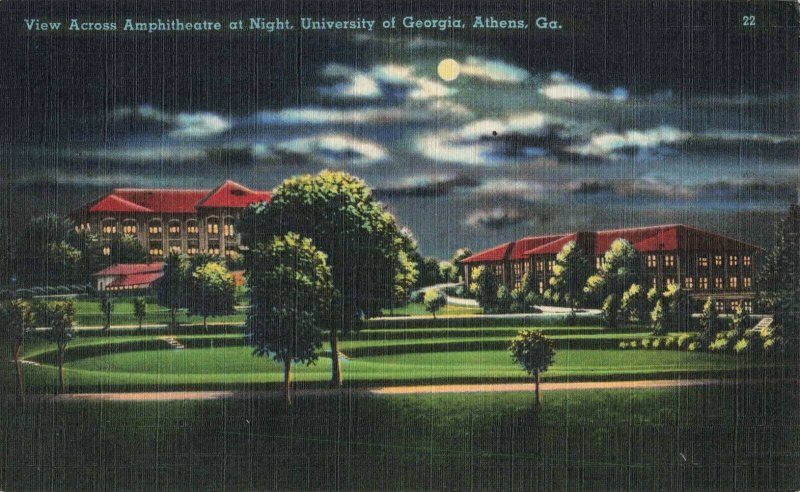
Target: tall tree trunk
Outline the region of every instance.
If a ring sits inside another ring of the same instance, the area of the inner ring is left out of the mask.
[[[58,359],[59,385],[58,394],[63,393],[64,389],[64,376],[63,369],[64,361],[65,345],[59,345],[58,350]]]
[[[171,322],[171,328],[174,329],[177,327],[176,313],[176,309],[177,308],[174,307],[170,308]]]
[[[535,409],[538,411],[540,407],[540,371],[536,370],[534,373],[535,385]]]
[[[284,359],[284,395],[285,403],[287,410],[292,408],[291,381],[291,369],[292,361],[291,357],[286,356]]]
[[[21,405],[24,404],[24,384],[22,370],[19,358],[20,354],[21,344],[15,344],[13,348],[13,352],[16,374],[16,389],[17,403]]]
[[[331,363],[332,375],[331,386],[335,388],[341,387],[342,380],[341,376],[338,352],[338,347],[337,330],[335,326],[330,328]]]
[[[204,332],[206,332],[208,331],[207,320],[207,315],[204,315],[203,318],[203,326]]]
[[[142,331],[142,326],[143,322],[141,318],[138,321],[138,325],[139,331]]]

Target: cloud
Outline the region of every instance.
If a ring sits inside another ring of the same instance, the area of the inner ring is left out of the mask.
[[[203,148],[183,146],[159,145],[161,146],[137,146],[113,148],[104,148],[93,150],[78,152],[76,156],[82,158],[87,158],[95,160],[103,160],[133,163],[141,163],[157,161],[168,161],[179,162],[201,160],[206,157],[206,152]]]
[[[317,106],[312,106],[301,108],[291,108],[275,111],[263,111],[248,119],[249,123],[265,126],[310,126],[368,124],[385,124],[427,121],[445,118],[455,119],[461,121],[469,118],[473,115],[469,110],[460,104],[444,100],[435,101],[412,101],[398,107],[378,107],[374,106],[346,109]]]
[[[466,58],[464,62],[460,64],[460,74],[466,76],[497,83],[520,83],[529,79],[530,75],[527,71],[523,69],[499,60],[491,60],[479,57],[471,57]]]
[[[553,72],[546,83],[539,89],[539,93],[552,100],[571,101],[593,101],[602,100],[618,102],[624,101],[628,99],[628,91],[622,87],[618,87],[607,93],[595,90],[589,85],[585,83],[577,81],[565,74],[558,72]]]
[[[162,111],[150,105],[145,104],[134,108],[126,107],[115,109],[111,114],[112,119],[119,122],[127,121],[132,122],[154,123],[171,127],[172,129],[168,134],[173,137],[190,139],[208,137],[228,131],[232,125],[229,120],[211,112],[203,112],[197,113],[183,112],[175,114]]]
[[[324,134],[311,137],[298,138],[272,146],[272,156],[284,156],[303,161],[319,162],[327,165],[340,167],[349,165],[356,166],[370,165],[384,160],[387,156],[386,150],[376,143],[341,134]]]
[[[418,75],[414,67],[410,65],[390,64],[375,65],[367,70],[362,70],[339,64],[330,64],[323,69],[322,74],[326,77],[345,80],[332,86],[323,87],[318,89],[320,94],[336,98],[351,99],[381,100],[398,103],[410,100],[417,101],[448,97],[454,94],[456,90],[428,77]]]
[[[593,157],[612,158],[628,155],[643,156],[664,151],[663,147],[685,141],[689,134],[670,126],[661,126],[648,130],[630,130],[620,133],[603,133],[593,136],[588,143],[569,147],[568,150],[580,155]]]

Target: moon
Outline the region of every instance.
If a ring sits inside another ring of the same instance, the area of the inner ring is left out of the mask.
[[[447,58],[440,61],[437,68],[437,71],[440,78],[445,81],[452,81],[459,77],[460,71],[460,67],[459,63],[455,60],[451,58]]]

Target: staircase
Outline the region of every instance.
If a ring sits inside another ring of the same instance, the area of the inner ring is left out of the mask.
[[[174,349],[180,350],[185,349],[185,346],[181,343],[174,337],[172,336],[165,336],[160,338],[165,341]]]

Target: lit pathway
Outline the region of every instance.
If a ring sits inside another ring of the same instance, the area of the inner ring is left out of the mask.
[[[205,400],[213,400],[230,398],[245,399],[282,396],[281,389],[271,391],[198,391],[107,393],[77,393],[48,397],[61,401],[154,401]],[[533,392],[535,386],[530,383],[510,383],[508,384],[465,384],[441,385],[395,386],[336,390],[332,389],[301,389],[294,392],[298,396],[320,396],[334,394],[339,391],[378,395],[389,395],[473,393]],[[686,380],[675,379],[671,380],[660,380],[542,383],[540,389],[544,391],[628,389],[663,388],[736,384],[737,380],[701,379],[692,379]],[[41,394],[40,397],[49,398]]]

